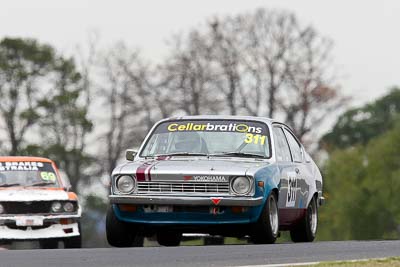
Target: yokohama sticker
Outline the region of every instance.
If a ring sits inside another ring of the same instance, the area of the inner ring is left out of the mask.
[[[193,180],[195,181],[208,182],[226,182],[228,181],[227,177],[223,176],[213,175],[214,176],[202,175],[196,175],[198,176],[193,176]]]

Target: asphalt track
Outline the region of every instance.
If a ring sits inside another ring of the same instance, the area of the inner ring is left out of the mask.
[[[88,266],[92,267],[115,266],[190,266],[243,266],[277,264],[360,259],[400,256],[400,241],[351,241],[333,242],[295,243],[265,245],[233,245],[209,246],[163,247],[125,248],[69,249],[49,250],[0,250],[0,267],[21,267],[25,266],[34,267],[67,267]]]

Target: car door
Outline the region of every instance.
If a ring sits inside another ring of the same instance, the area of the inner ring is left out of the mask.
[[[296,187],[294,195],[294,199],[295,203],[293,207],[300,209],[304,209],[307,208],[310,189],[311,175],[309,168],[307,168],[304,155],[303,147],[293,133],[286,127],[283,128],[291,153],[293,166],[295,174],[293,177],[296,180],[288,184],[291,189],[291,184]]]
[[[293,162],[288,142],[284,133],[282,126],[278,125],[274,125],[273,129],[275,148],[276,165],[278,166],[280,178],[280,191],[279,195],[278,204],[279,209],[294,208],[296,203],[297,176]]]

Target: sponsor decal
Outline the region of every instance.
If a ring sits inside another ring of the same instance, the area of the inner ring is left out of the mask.
[[[170,124],[166,127],[169,132],[194,131],[205,131],[228,132],[232,132],[253,133],[258,134],[262,133],[263,129],[262,127],[253,126],[246,123],[233,123],[224,124],[216,122],[199,123],[193,122],[183,122],[179,123],[175,122]]]
[[[228,178],[224,176],[214,175],[197,175],[193,176],[193,178],[194,181],[209,182],[227,182],[228,180]]]
[[[211,198],[211,200],[214,205],[218,205],[222,199],[223,198]]]
[[[38,171],[39,169],[44,167],[44,164],[41,162],[26,162],[20,161],[22,162],[0,162],[0,171]]]
[[[176,121],[170,121],[162,123],[155,129],[155,133],[185,132],[233,132],[248,133],[265,135],[268,133],[268,129],[267,125],[261,122],[255,121],[226,120],[178,120]]]
[[[297,186],[297,176],[295,172],[289,172],[287,173],[288,179],[287,200],[286,205],[288,207],[295,207],[296,198]]]

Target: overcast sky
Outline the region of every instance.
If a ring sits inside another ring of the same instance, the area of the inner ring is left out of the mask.
[[[335,62],[340,71],[343,90],[347,95],[353,96],[353,104],[360,104],[373,99],[387,92],[388,87],[400,84],[400,1],[395,0],[391,1],[364,1],[278,0],[149,0],[141,1],[115,0],[111,1],[93,0],[11,0],[1,0],[0,13],[0,39],[6,36],[21,37],[32,37],[51,44],[63,53],[72,53],[77,45],[86,43],[88,32],[95,30],[99,32],[101,37],[101,46],[106,46],[121,40],[133,47],[142,49],[147,58],[159,63],[168,50],[164,42],[174,33],[183,32],[202,24],[212,15],[232,15],[253,10],[259,7],[288,9],[296,13],[301,22],[313,24],[319,32],[333,40],[335,44],[334,51]]]

